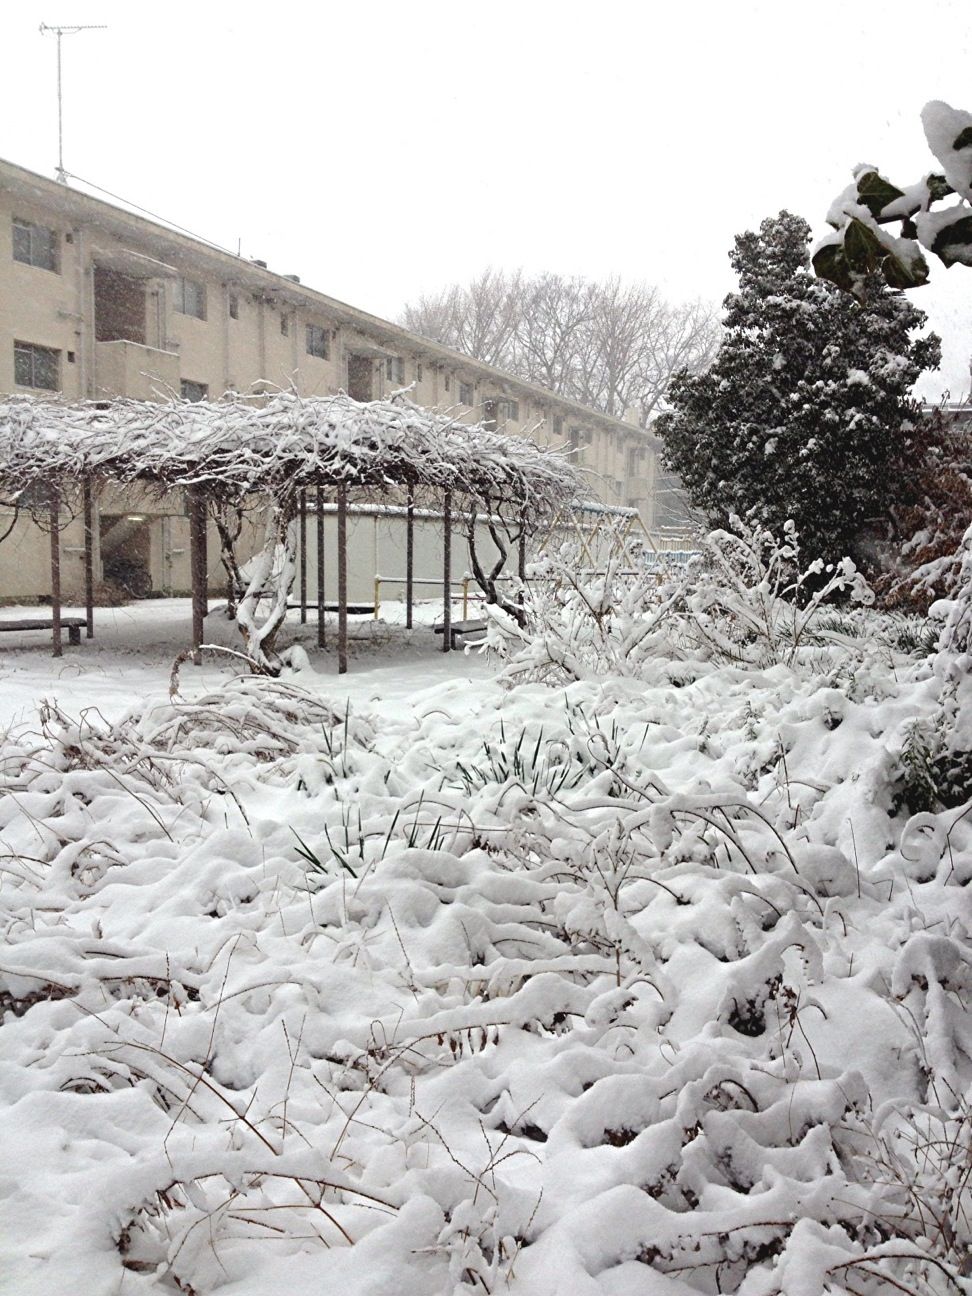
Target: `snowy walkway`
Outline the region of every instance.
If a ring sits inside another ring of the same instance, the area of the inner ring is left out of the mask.
[[[173,659],[190,643],[191,607],[189,599],[145,600],[116,608],[95,609],[95,638],[65,649],[60,661],[51,657],[49,633],[38,631],[4,635],[0,641],[0,727],[33,720],[38,700],[55,697],[70,715],[82,707],[96,706],[111,720],[121,715],[137,700],[166,693]],[[370,616],[350,618],[350,674],[337,676],[335,617],[327,619],[329,642],[323,652],[317,648],[315,611],[303,627],[296,611],[291,611],[281,643],[299,642],[311,659],[311,669],[287,677],[309,691],[322,691],[339,710],[349,698],[353,706],[378,699],[390,706],[427,686],[445,686],[457,705],[469,692],[470,682],[490,679],[494,669],[476,652],[444,654],[431,626],[441,615],[441,602],[417,604],[413,632],[404,630],[404,607],[389,601],[382,607],[383,620],[377,623]],[[201,667],[182,667],[183,686],[191,694],[210,689],[237,673],[227,659],[207,654]],[[224,604],[213,599],[206,625],[207,642],[240,649],[239,631],[217,611]],[[38,613],[38,608],[0,607],[0,618],[11,620]],[[64,608],[65,615],[73,615],[76,609]]]

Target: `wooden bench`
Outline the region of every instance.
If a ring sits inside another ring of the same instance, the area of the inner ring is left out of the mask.
[[[479,642],[485,639],[487,624],[486,620],[460,620],[451,622],[450,631],[451,649],[457,649],[457,639],[476,637],[474,641]],[[434,634],[444,634],[444,623],[434,624]]]
[[[347,607],[348,616],[373,615],[375,611],[375,604],[349,603]],[[339,604],[335,602],[325,602],[322,609],[326,612],[340,612]],[[308,600],[306,607],[309,614],[317,612],[317,605],[316,600]],[[301,606],[299,602],[288,601],[287,606],[288,610],[300,610]]]
[[[50,633],[54,630],[52,620],[36,619],[20,619],[18,620],[0,620],[0,632],[13,631],[44,630]],[[60,623],[62,628],[67,630],[70,645],[79,645],[81,640],[81,628],[86,625],[86,619],[75,617],[62,617]]]

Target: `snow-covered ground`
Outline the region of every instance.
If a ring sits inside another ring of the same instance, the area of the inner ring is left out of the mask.
[[[66,644],[61,660],[51,658],[49,633],[39,631],[0,633],[0,727],[34,718],[40,698],[56,697],[67,710],[96,705],[111,719],[127,711],[134,700],[165,692],[173,659],[191,643],[191,605],[189,599],[164,599],[95,610],[95,637],[76,647]],[[414,691],[417,679],[429,683],[489,678],[493,673],[476,653],[442,654],[441,637],[433,634],[430,626],[441,619],[442,601],[416,604],[413,632],[404,630],[404,606],[396,602],[383,603],[380,624],[370,616],[349,617],[349,674],[337,678],[336,617],[329,613],[325,627],[329,645],[320,653],[316,646],[316,613],[311,607],[307,624],[301,626],[296,610],[288,614],[286,638],[303,645],[312,659],[310,669],[301,676],[302,686],[325,690],[336,706],[341,698],[350,698],[353,704],[373,698],[391,702]],[[211,688],[237,673],[228,659],[206,653],[201,667],[184,666],[185,681],[194,688]],[[241,650],[239,630],[219,612],[226,604],[212,599],[206,625],[206,641]],[[12,607],[0,609],[0,621],[49,616],[42,608]],[[83,608],[64,608],[64,616],[84,616]],[[455,603],[453,616],[461,615],[461,603]]]
[[[328,656],[283,682],[238,678],[219,659],[181,670],[181,694],[168,698],[168,666],[185,643],[186,604],[101,612],[99,636],[53,664],[43,645],[0,648],[5,738],[0,830],[4,949],[0,958],[0,1077],[4,1288],[19,1296],[129,1296],[148,1291],[245,1296],[416,1296],[506,1290],[526,1296],[676,1296],[969,1291],[960,1260],[968,1244],[970,1036],[967,1014],[972,832],[959,809],[910,813],[903,748],[913,721],[936,714],[944,667],[867,644],[816,669],[650,662],[643,677],[504,689],[482,656],[438,653],[430,629],[378,631],[339,679]]]

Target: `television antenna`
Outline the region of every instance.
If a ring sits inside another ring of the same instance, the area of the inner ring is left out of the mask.
[[[58,113],[58,153],[57,180],[63,184],[67,184],[67,175],[63,166],[63,136],[62,53],[61,44],[63,36],[76,34],[86,30],[106,30],[108,25],[48,25],[42,22],[39,29],[41,34],[54,34],[57,39],[57,91]]]

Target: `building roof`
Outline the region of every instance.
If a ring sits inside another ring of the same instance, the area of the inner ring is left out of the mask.
[[[638,426],[556,394],[543,387],[426,338],[395,324],[310,288],[290,276],[273,272],[256,262],[184,232],[0,159],[0,188],[22,195],[67,220],[84,221],[122,240],[134,234],[151,245],[160,255],[145,271],[156,274],[176,273],[192,267],[219,274],[226,282],[266,293],[276,301],[314,309],[337,322],[371,336],[390,348],[401,346],[433,362],[460,370],[495,386],[499,395],[513,393],[550,406],[556,413],[636,439],[654,439]],[[110,265],[111,250],[99,250],[99,259]]]

